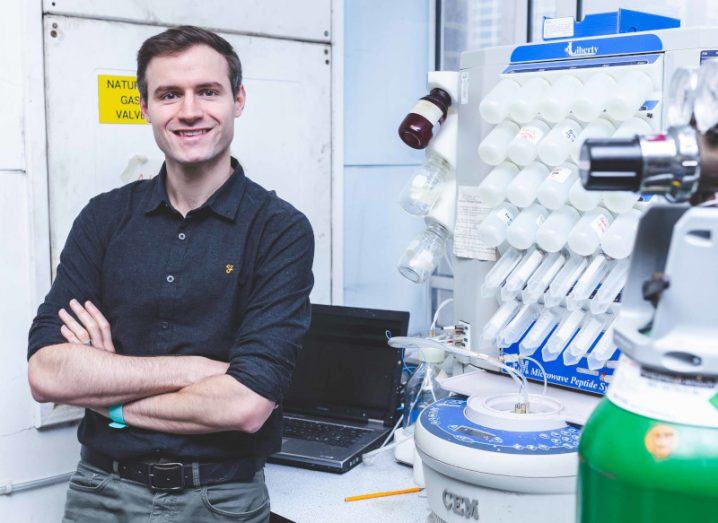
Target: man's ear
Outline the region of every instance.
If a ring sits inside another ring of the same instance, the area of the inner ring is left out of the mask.
[[[140,96],[140,102],[142,117],[149,123],[151,123],[148,112],[148,108],[147,103],[143,96],[141,94]]]
[[[245,105],[246,97],[246,93],[244,85],[240,85],[240,86],[234,100],[235,108],[234,114],[235,118],[240,116],[242,113]]]

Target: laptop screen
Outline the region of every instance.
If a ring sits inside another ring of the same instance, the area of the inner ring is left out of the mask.
[[[320,305],[312,305],[312,322],[299,354],[292,382],[284,401],[284,407],[287,412],[360,420],[379,419],[388,424],[395,420],[395,413],[399,400],[398,394],[401,371],[401,351],[387,346],[387,332],[391,336],[406,336],[410,313],[405,312]]]

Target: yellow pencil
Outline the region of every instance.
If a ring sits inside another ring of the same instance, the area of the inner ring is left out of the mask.
[[[369,499],[397,495],[413,493],[419,492],[424,489],[418,487],[409,488],[400,490],[390,491],[371,493],[360,495],[348,497],[345,498],[345,502],[350,502]]]

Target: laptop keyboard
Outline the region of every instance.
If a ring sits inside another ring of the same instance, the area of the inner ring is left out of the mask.
[[[283,421],[284,436],[290,436],[300,440],[321,442],[330,445],[346,448],[352,445],[365,434],[372,431],[366,429],[330,424],[326,424],[294,418],[285,418]]]

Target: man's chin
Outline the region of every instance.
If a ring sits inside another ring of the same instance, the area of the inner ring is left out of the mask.
[[[181,155],[173,156],[172,159],[175,163],[184,167],[195,167],[212,163],[218,159],[222,155],[212,154],[193,154],[191,155]]]

